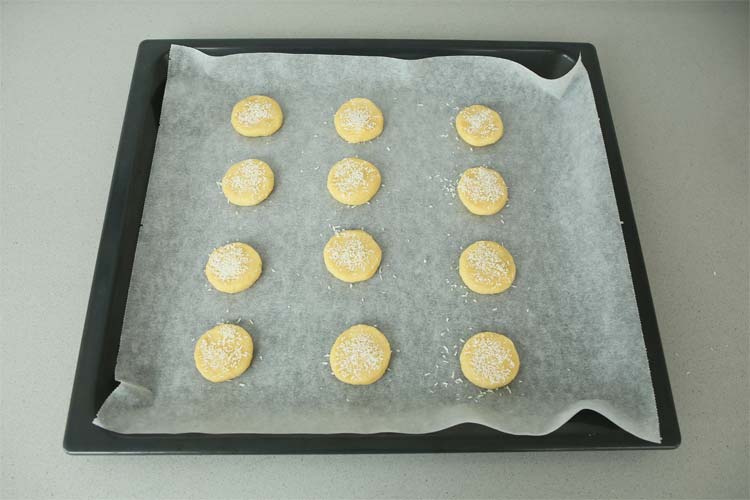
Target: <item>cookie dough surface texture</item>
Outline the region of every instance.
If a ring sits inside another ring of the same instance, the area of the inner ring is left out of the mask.
[[[491,332],[482,332],[474,335],[465,342],[460,355],[460,366],[465,377],[473,384],[484,389],[494,389],[502,387],[510,383],[516,376],[520,367],[520,362],[518,354],[512,341],[504,335]]]
[[[274,187],[274,173],[268,164],[260,160],[254,159],[248,159],[233,165],[228,169],[221,182],[222,191],[230,203],[240,206],[253,206],[259,204],[269,196]]]
[[[232,324],[219,324],[202,335],[195,344],[194,359],[196,367],[202,376],[212,382],[221,382],[233,379],[239,376],[247,370],[251,363],[253,354],[253,340],[249,333],[240,326]]]
[[[378,191],[381,183],[381,176],[379,170],[370,162],[357,158],[345,158],[333,165],[328,175],[327,184],[328,190],[334,199],[341,203],[349,205],[361,205],[368,202]]]
[[[471,290],[480,294],[495,294],[507,290],[513,282],[516,274],[516,268],[513,258],[506,248],[494,241],[477,241],[465,249],[462,253],[459,260],[459,273],[465,285]]]
[[[383,115],[380,109],[370,100],[365,98],[354,98],[344,103],[337,111],[334,116],[334,125],[337,132],[341,138],[350,143],[358,143],[372,140],[379,136],[383,131],[384,121]]]
[[[239,101],[233,108],[231,115],[231,123],[233,127],[239,134],[249,137],[258,137],[269,136],[273,134],[281,128],[283,121],[283,113],[278,103],[270,97],[261,95],[253,95]]]
[[[467,169],[462,175],[457,186],[459,198],[467,209],[475,215],[493,215],[500,211],[506,204],[508,197],[508,191],[503,177],[496,171],[487,167],[482,166]]]
[[[366,232],[362,230],[346,230],[337,233],[328,241],[324,249],[324,262],[329,272],[335,277],[344,282],[352,283],[364,281],[370,278],[377,272],[382,256],[382,252],[376,241]]]
[[[366,385],[374,383],[382,377],[388,367],[391,355],[390,345],[386,337],[376,328],[362,324],[351,327],[342,333],[336,340],[331,350],[329,360],[330,366],[336,378],[342,382],[353,385]]]
[[[235,242],[217,248],[211,252],[205,268],[205,275],[213,287],[222,292],[229,293],[238,293],[251,287],[261,275],[262,269],[262,261],[260,256],[251,245],[239,242]]]
[[[479,147],[490,145],[495,143],[503,136],[504,130],[504,126],[499,114],[491,108],[481,105],[472,105],[461,110],[458,114],[455,121],[456,129],[458,134],[464,141],[472,146]]]

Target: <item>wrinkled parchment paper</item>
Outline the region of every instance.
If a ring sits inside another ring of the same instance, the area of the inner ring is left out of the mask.
[[[120,433],[370,433],[384,431],[425,433],[464,422],[480,423],[509,433],[536,435],[552,432],[582,408],[598,411],[626,430],[649,441],[660,441],[654,395],[606,156],[588,75],[580,61],[564,78],[547,81],[512,61],[486,57],[444,57],[410,61],[386,58],[318,55],[249,54],[213,58],[191,48],[173,46],[157,141],[129,293],[116,372],[120,384],[101,407],[95,424]],[[394,352],[389,371],[378,383],[362,387],[343,385],[331,375],[326,355],[338,334],[355,323],[375,324],[389,339]],[[232,381],[215,385],[201,378],[193,363],[194,342],[204,331],[221,321],[237,322],[252,333],[257,351],[249,371]],[[481,391],[462,378],[457,353],[473,332],[502,331],[515,341],[522,362],[519,376],[506,390]],[[351,286],[333,278],[324,267],[321,251],[335,229],[362,228],[373,234],[383,250],[382,269],[372,280]],[[476,295],[464,287],[456,270],[461,249],[479,239],[497,240],[513,253],[518,271],[513,289],[495,296]],[[207,283],[202,270],[212,248],[231,241],[249,242],[263,255],[264,273],[252,288],[235,296],[215,292]],[[380,168],[384,184],[370,204],[351,209],[334,201],[325,188],[329,167],[345,156],[360,156]],[[509,203],[498,216],[472,216],[455,196],[455,184],[463,169],[483,164],[501,171],[509,187]],[[270,198],[255,208],[228,205],[217,183],[231,164],[247,158],[262,158],[274,168],[277,184]],[[367,144],[347,144],[337,136],[332,123],[333,113],[344,100],[362,95],[371,99],[384,111],[386,127],[381,137]],[[282,130],[268,138],[244,138],[233,131],[228,118],[235,102],[251,94],[273,95],[286,113]],[[496,145],[473,149],[457,138],[452,122],[460,107],[480,102],[502,112],[506,134]]]

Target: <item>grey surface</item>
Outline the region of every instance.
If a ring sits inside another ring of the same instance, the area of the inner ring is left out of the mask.
[[[580,60],[563,78],[548,80],[511,61],[486,57],[445,57],[408,61],[391,58],[297,54],[243,54],[216,58],[187,47],[173,46],[123,324],[115,378],[121,382],[98,411],[96,425],[122,433],[299,433],[384,432],[427,433],[472,421],[514,434],[548,434],[584,408],[598,411],[629,432],[654,443],[661,440],[647,357],[611,177],[589,77]],[[334,379],[325,357],[340,332],[357,323],[377,324],[394,350],[388,373],[376,385],[350,387]],[[250,370],[227,384],[214,384],[201,378],[193,364],[194,338],[219,321],[238,322],[255,336],[255,360]],[[486,393],[464,380],[457,358],[461,343],[477,332],[490,330],[508,333],[520,351],[521,369],[516,380],[505,390]],[[372,233],[385,254],[377,276],[352,286],[330,276],[320,254],[335,228],[362,228]],[[471,294],[458,277],[457,263],[461,250],[477,240],[497,240],[511,251],[518,271],[511,289],[500,295]],[[233,295],[218,293],[208,284],[202,271],[211,248],[232,240],[248,241],[262,253],[265,272],[251,290]],[[369,204],[352,208],[334,201],[325,188],[330,165],[353,154],[374,162],[383,174],[383,186]],[[216,184],[227,167],[250,156],[268,161],[275,172],[275,190],[266,202],[254,208],[229,205]],[[508,185],[509,203],[498,216],[478,217],[469,213],[455,196],[455,185],[462,171],[477,164],[499,169]],[[234,132],[227,118],[234,103],[247,94],[270,94],[282,102],[286,125],[271,137],[248,139]],[[385,131],[366,144],[349,144],[336,135],[331,115],[352,93],[372,98],[386,117]],[[502,142],[475,149],[459,140],[453,120],[460,109],[476,101],[502,111],[506,130]]]
[[[397,14],[393,4],[291,3],[135,2],[112,9],[95,3],[26,2],[2,4],[2,351],[1,496],[5,498],[166,497],[328,496],[523,497],[748,497],[748,4],[661,3],[447,4],[401,3]],[[62,433],[112,167],[136,46],[143,37],[358,36],[498,39],[587,40],[597,45],[622,152],[683,431],[683,444],[677,451],[390,456],[142,457],[66,457],[61,448]]]

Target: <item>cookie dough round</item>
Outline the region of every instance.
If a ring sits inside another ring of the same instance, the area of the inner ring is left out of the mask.
[[[233,108],[231,115],[231,123],[233,127],[239,134],[249,137],[258,137],[269,136],[275,133],[282,126],[283,120],[283,113],[278,103],[270,97],[259,95],[253,95],[239,101]]]
[[[388,367],[391,355],[390,345],[386,337],[376,328],[362,324],[358,324],[344,331],[336,340],[332,347],[329,358],[330,366],[336,378],[342,382],[353,385],[366,385],[374,383],[382,377]]]
[[[232,324],[220,324],[206,332],[199,338],[195,346],[194,357],[196,367],[202,376],[212,382],[221,382],[233,379],[239,376],[247,370],[251,363],[253,354],[253,340],[249,333],[240,326]]]
[[[512,341],[502,334],[490,332],[482,332],[474,335],[465,342],[460,355],[460,366],[465,377],[473,384],[484,389],[494,389],[502,387],[510,383],[516,376],[520,367],[520,362],[518,354]]]
[[[508,250],[498,243],[491,241],[477,241],[465,249],[462,253],[459,260],[459,273],[465,285],[474,292],[481,294],[496,294],[507,290],[514,281],[516,270],[514,261]]]
[[[496,170],[482,166],[467,169],[462,175],[457,186],[457,190],[460,200],[469,211],[477,215],[492,215],[500,211],[506,204],[508,197],[507,187],[503,178]]]
[[[205,268],[205,275],[213,287],[222,292],[229,293],[238,293],[251,287],[261,275],[262,269],[262,261],[260,256],[251,245],[239,242],[235,242],[217,248],[211,252]]]
[[[382,256],[382,251],[377,243],[370,234],[362,230],[346,230],[337,233],[326,244],[323,252],[325,265],[332,275],[342,281],[352,283],[364,281],[372,277],[378,269]]]
[[[368,202],[378,191],[381,183],[381,176],[379,170],[370,162],[357,158],[344,158],[338,162],[330,169],[327,181],[328,190],[334,199],[341,203],[349,205],[361,205]]]
[[[255,206],[267,198],[274,188],[274,173],[268,164],[260,160],[254,159],[248,159],[233,165],[228,169],[221,182],[222,191],[230,203],[240,206]]]
[[[379,136],[383,131],[384,121],[383,115],[380,109],[371,101],[365,98],[354,98],[344,103],[337,111],[334,117],[334,125],[337,132],[341,138],[350,143],[359,143],[372,140]]]
[[[496,143],[503,135],[504,130],[503,123],[498,113],[491,108],[481,105],[472,105],[461,110],[456,117],[455,123],[458,134],[463,140],[472,146],[478,147],[490,145]]]

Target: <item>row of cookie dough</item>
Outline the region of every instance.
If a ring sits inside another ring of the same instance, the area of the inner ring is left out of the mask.
[[[371,163],[363,159],[351,157],[342,159],[332,166],[329,172],[327,180],[327,188],[332,197],[337,201],[344,204],[353,206],[365,204],[377,193],[381,184],[381,178],[380,171]],[[232,165],[225,174],[219,184],[229,203],[240,206],[254,206],[259,204],[270,195],[274,188],[275,182],[275,176],[273,171],[267,163],[258,159],[248,159]]]
[[[230,120],[233,127],[239,134],[248,137],[261,137],[273,135],[280,129],[283,123],[283,112],[277,101],[270,97],[261,95],[253,95],[241,100],[233,107]],[[360,98],[355,98],[343,103],[334,116],[334,125],[340,137],[350,143],[366,142],[374,139],[382,133],[384,125],[384,119],[381,111],[370,99]]]
[[[389,366],[391,355],[390,343],[384,334],[373,326],[359,324],[351,327],[339,335],[332,346],[329,357],[330,367],[334,376],[342,382],[352,385],[369,385],[379,380],[385,373]],[[194,359],[197,369],[204,378],[215,383],[231,380],[243,374],[251,366],[254,346],[252,337],[245,329],[235,324],[222,323],[204,333],[195,344]],[[464,344],[459,359],[462,372],[471,383],[484,389],[495,389],[509,384],[516,376],[520,367],[518,354],[512,341],[502,334],[491,332],[482,332],[474,335]]]
[[[341,105],[334,115],[334,127],[341,138],[350,143],[357,143],[370,141],[378,137],[384,129],[384,115],[377,105],[367,98],[354,98]],[[261,95],[253,95],[239,101],[233,107],[230,120],[233,127],[239,134],[249,137],[260,137],[269,136],[277,132],[283,124],[283,112],[277,101],[270,97]],[[467,143],[476,147],[488,146],[500,140],[504,132],[504,127],[501,117],[494,109],[481,105],[471,105],[461,110],[456,117],[455,124],[458,135]]]
[[[379,268],[382,260],[382,250],[373,237],[363,230],[345,230],[338,232],[331,237],[323,249],[323,257],[326,268],[334,277],[347,283],[355,283],[365,281],[373,277]],[[516,270],[514,259],[508,250],[497,242],[481,240],[471,244],[461,254],[459,260],[459,273],[465,285],[471,290],[480,294],[496,294],[507,290],[515,280]],[[209,256],[204,271],[209,283],[217,290],[226,293],[238,293],[248,289],[255,283],[262,273],[262,258],[252,246],[241,242],[233,242],[214,249]]]
[[[327,188],[332,197],[340,203],[352,206],[361,205],[370,201],[379,190],[381,183],[381,175],[379,169],[371,163],[360,158],[348,157],[339,161],[332,166],[327,177]],[[258,159],[248,159],[232,165],[227,171],[219,184],[229,203],[240,206],[254,206],[265,200],[274,189],[275,177],[272,168],[265,162]],[[484,166],[468,168],[460,177],[457,187],[459,197],[465,207],[475,215],[491,215],[499,212],[507,203],[508,189],[502,176],[496,171]]]
[[[497,242],[482,240],[473,243],[463,250],[459,259],[459,273],[465,285],[471,290],[480,294],[496,294],[507,290],[515,280],[516,270],[514,259],[508,250]],[[333,276],[344,282],[353,283],[364,281],[375,275],[381,263],[382,251],[373,237],[363,230],[344,230],[334,235],[325,246],[323,254],[326,267]]]

